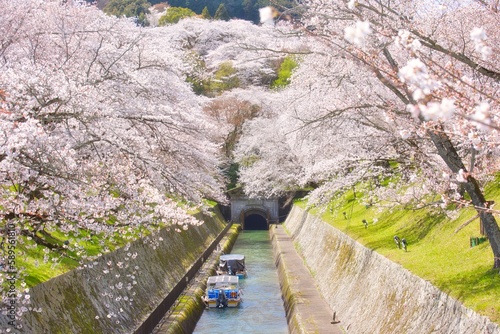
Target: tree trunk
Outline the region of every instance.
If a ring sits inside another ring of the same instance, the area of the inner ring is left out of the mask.
[[[466,182],[461,183],[461,188],[465,190],[471,198],[473,204],[480,217],[481,224],[488,239],[494,255],[494,268],[500,268],[500,229],[493,215],[489,210],[490,203],[486,202],[477,182],[471,175],[467,175]],[[453,144],[440,125],[436,129],[427,131],[439,154],[452,172],[457,173],[462,169],[466,174],[467,170],[462,160],[458,154]],[[416,104],[412,97],[406,92],[407,97],[389,80],[383,76],[378,69],[372,68],[377,78],[399,98],[406,104]],[[398,65],[387,50],[384,50],[384,55],[393,68]],[[420,120],[424,121],[420,115]]]
[[[477,181],[470,174],[466,178],[467,182],[463,182],[462,184],[465,190],[469,195],[474,206],[480,217],[481,223],[487,236],[494,255],[494,261],[493,268],[500,268],[500,230],[494,216],[489,210],[489,203],[486,201]],[[449,138],[441,128],[436,130],[429,130],[428,133],[431,139],[436,147],[439,154],[450,169],[455,173],[458,173],[461,169],[466,173],[467,171],[461,159]]]

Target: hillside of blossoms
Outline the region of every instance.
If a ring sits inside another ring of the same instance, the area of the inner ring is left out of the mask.
[[[494,180],[500,169],[500,51],[500,4],[493,0],[376,0],[300,0],[290,8],[262,9],[260,24],[234,19],[226,21],[192,17],[164,26],[139,27],[133,19],[108,16],[96,7],[52,0],[0,0],[0,192],[0,266],[0,285],[5,286],[15,259],[24,256],[19,251],[45,245],[44,263],[60,262],[71,252],[81,264],[98,256],[86,254],[81,242],[95,237],[127,240],[168,227],[177,232],[202,223],[189,214],[194,210],[208,211],[209,202],[228,204],[227,191],[237,169],[237,182],[250,197],[292,197],[298,191],[308,190],[307,205],[320,207],[353,187],[364,193],[365,204],[390,203],[416,208],[427,206],[451,216],[466,206],[476,210],[493,254],[492,268],[500,268],[499,208],[484,195],[484,186]],[[16,295],[20,303],[29,303],[29,290],[25,283]],[[280,82],[286,64],[294,65]],[[8,290],[2,290],[3,304],[8,300]],[[19,267],[19,283],[27,273]],[[66,242],[54,242],[55,236]]]

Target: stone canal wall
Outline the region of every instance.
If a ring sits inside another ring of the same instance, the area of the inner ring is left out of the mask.
[[[209,277],[215,275],[219,262],[220,255],[230,253],[238,237],[240,230],[240,225],[233,225],[220,241],[217,248],[206,260],[203,265],[188,286],[179,297],[174,306],[173,305],[151,334],[179,334],[192,333],[196,326],[206,307],[201,298],[206,293],[206,283]]]
[[[500,330],[497,324],[465,307],[459,302],[438,289],[428,282],[416,276],[398,264],[365,247],[317,217],[294,205],[284,225],[292,237],[305,262],[314,276],[320,291],[340,321],[341,327],[348,333],[400,333],[411,334],[438,333],[442,334],[477,333],[499,334]]]
[[[104,334],[121,333],[150,333],[152,322],[151,315],[161,316],[168,309],[164,299],[186,279],[186,275],[203,260],[203,256],[215,243],[227,226],[217,209],[212,217],[207,215],[198,217],[204,224],[179,233],[172,230],[163,229],[158,233],[134,242],[123,248],[104,255],[95,262],[87,264],[85,268],[71,271],[31,288],[31,306],[37,309],[41,308],[41,312],[28,312],[24,314],[21,322],[23,326],[20,333],[51,334],[83,333]]]

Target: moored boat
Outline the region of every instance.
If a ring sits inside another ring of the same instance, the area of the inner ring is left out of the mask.
[[[217,270],[217,275],[234,275],[241,279],[247,277],[247,272],[245,262],[245,256],[240,254],[226,254],[220,256],[218,269]]]
[[[216,276],[210,276],[207,281],[207,287],[206,292],[202,299],[206,306],[211,308],[238,307],[242,300],[241,295],[241,290],[239,286],[239,279],[237,276],[225,275],[220,275]]]

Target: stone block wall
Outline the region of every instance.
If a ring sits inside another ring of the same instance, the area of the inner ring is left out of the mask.
[[[158,233],[136,241],[120,249],[104,255],[94,262],[88,263],[84,268],[73,270],[34,287],[30,291],[32,307],[42,312],[30,312],[24,314],[20,322],[23,326],[18,333],[49,334],[62,334],[73,333],[92,334],[134,333],[163,300],[194,263],[200,260],[201,255],[223,230],[226,225],[218,210],[213,217],[199,216],[205,223],[197,227],[191,227],[186,231],[180,232],[164,229]],[[6,324],[0,319],[0,328],[7,328]]]
[[[345,234],[303,209],[295,206],[291,211],[285,222],[285,227],[291,234],[313,275],[322,294],[348,333],[373,333],[388,334],[393,333],[418,334],[435,333],[446,334],[474,333],[495,334],[500,333],[500,327],[488,319],[467,308],[462,304],[437,288],[427,281],[416,276],[400,265],[363,246]]]

